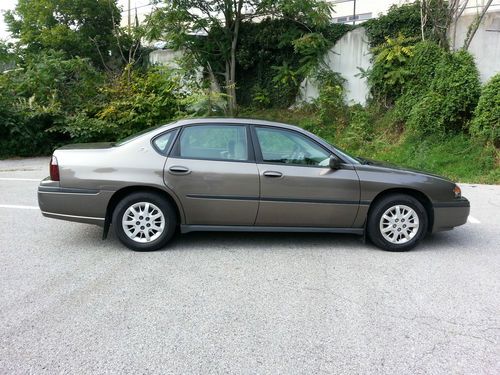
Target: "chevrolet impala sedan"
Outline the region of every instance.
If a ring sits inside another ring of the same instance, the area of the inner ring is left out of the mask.
[[[41,181],[38,191],[39,206],[45,217],[101,225],[104,239],[111,225],[121,242],[132,250],[149,251],[163,248],[178,230],[182,233],[197,231],[284,232],[346,233],[363,235],[380,248],[391,251],[406,251],[418,244],[426,234],[451,229],[467,222],[470,206],[457,185],[442,177],[351,156],[316,136],[296,126],[258,120],[209,118],[182,120],[134,136],[116,143],[75,144],[62,147],[55,151],[50,162],[50,176]]]

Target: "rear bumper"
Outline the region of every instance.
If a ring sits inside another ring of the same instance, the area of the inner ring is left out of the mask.
[[[433,204],[434,214],[434,220],[432,232],[435,232],[449,230],[466,223],[470,210],[470,202],[464,197],[451,202],[442,202]]]
[[[48,180],[43,180],[38,188],[38,201],[40,209],[45,217],[77,222],[93,224],[103,226],[105,221],[107,206],[113,194],[111,191],[103,191],[84,189],[73,189],[58,187],[58,183]]]

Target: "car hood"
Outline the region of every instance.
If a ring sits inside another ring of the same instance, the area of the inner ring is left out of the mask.
[[[442,176],[435,174],[415,169],[403,167],[386,162],[365,158],[358,157],[357,159],[364,165],[374,166],[377,167],[381,167],[387,169],[395,170],[418,174],[427,176],[440,179],[445,181],[452,182],[452,181]]]

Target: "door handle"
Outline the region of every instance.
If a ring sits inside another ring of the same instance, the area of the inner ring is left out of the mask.
[[[279,178],[283,176],[284,175],[280,172],[276,171],[265,171],[264,170],[263,175],[267,177]]]
[[[172,166],[169,168],[169,172],[172,174],[188,174],[191,172],[187,167],[181,166]]]

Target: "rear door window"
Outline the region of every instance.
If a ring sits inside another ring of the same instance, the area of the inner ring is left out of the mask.
[[[189,126],[184,128],[180,136],[178,148],[178,155],[182,158],[213,160],[244,161],[248,161],[248,148],[247,131],[245,125],[199,125],[197,126]]]

